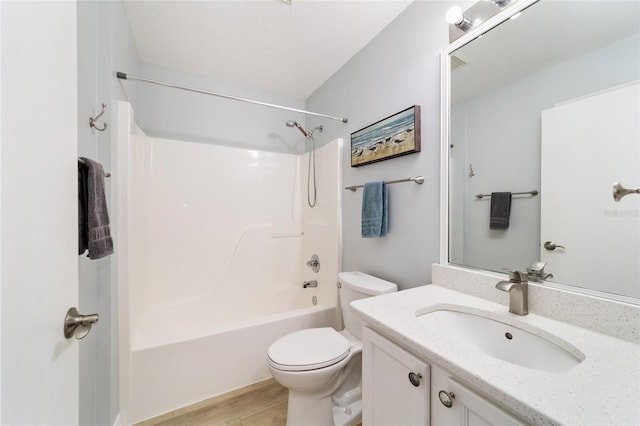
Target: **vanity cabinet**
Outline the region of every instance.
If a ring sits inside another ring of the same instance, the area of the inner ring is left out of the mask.
[[[363,373],[362,377],[363,405],[363,425],[423,425],[444,426],[459,425],[463,426],[518,425],[525,424],[479,394],[464,385],[447,371],[414,356],[365,325],[363,329]]]
[[[363,330],[363,370],[362,383],[363,425],[429,425],[430,417],[429,409],[430,393],[430,365],[410,354],[371,329],[365,326]]]
[[[435,426],[444,425],[477,426],[483,426],[498,425],[502,426],[521,425],[525,424],[514,417],[476,392],[472,391],[454,378],[446,370],[431,364],[431,424]]]

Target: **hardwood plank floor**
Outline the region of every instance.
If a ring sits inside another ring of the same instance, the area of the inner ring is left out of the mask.
[[[232,392],[197,403],[140,423],[139,426],[205,426],[213,425],[236,426],[284,426],[286,421],[288,390],[273,379],[269,379]]]
[[[269,379],[195,404],[194,404],[137,424],[137,426],[286,426],[287,411],[288,389],[282,386],[273,379]],[[355,426],[362,426],[360,422]]]

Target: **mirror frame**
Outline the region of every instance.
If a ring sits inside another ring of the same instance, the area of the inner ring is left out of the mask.
[[[505,273],[464,265],[449,262],[449,184],[450,114],[450,91],[451,85],[450,54],[470,42],[541,0],[521,0],[513,2],[508,6],[485,21],[469,30],[466,34],[451,42],[448,47],[441,54],[441,143],[441,158],[440,241],[440,265],[457,267],[477,272],[494,274],[507,276]],[[570,284],[564,284],[545,281],[538,283],[529,283],[536,285],[543,285],[548,288],[553,288],[580,294],[584,294],[606,299],[624,302],[640,306],[640,300],[632,297],[583,288]]]

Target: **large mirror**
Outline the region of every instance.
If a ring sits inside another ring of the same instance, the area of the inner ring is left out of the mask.
[[[541,281],[565,284],[629,298],[640,298],[640,194],[629,194],[616,203],[611,195],[614,181],[632,189],[640,186],[640,1],[567,1],[539,0],[514,16],[518,3],[511,4],[512,12],[504,11],[508,19],[471,41],[460,39],[462,46],[450,52],[448,157],[448,248],[449,262],[486,270],[527,269]]]

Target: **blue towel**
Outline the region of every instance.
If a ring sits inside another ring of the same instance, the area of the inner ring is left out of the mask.
[[[387,188],[381,180],[380,181],[365,183],[363,190],[361,226],[361,234],[363,238],[368,238],[383,237],[387,234],[388,211],[388,203]]]

